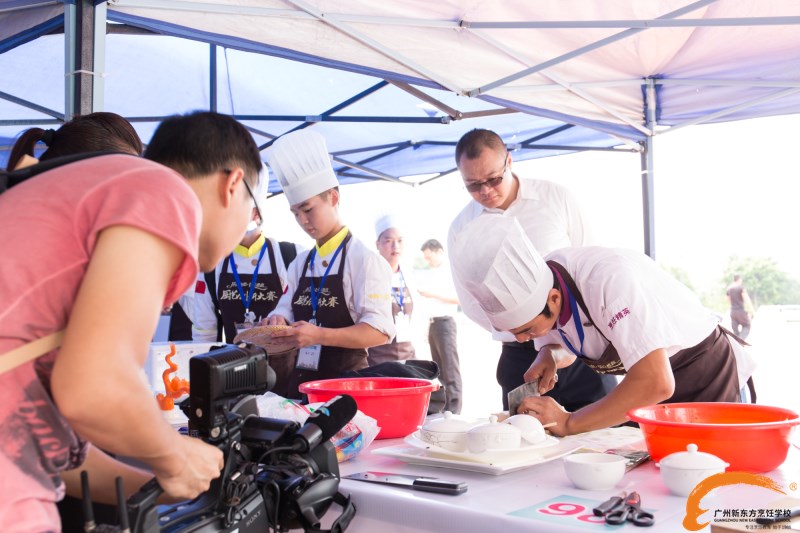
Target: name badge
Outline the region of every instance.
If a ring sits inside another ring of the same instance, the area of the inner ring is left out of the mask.
[[[411,331],[410,316],[399,312],[395,317],[395,342],[411,342]]]
[[[321,352],[321,345],[317,344],[299,349],[296,365],[297,369],[318,371]]]

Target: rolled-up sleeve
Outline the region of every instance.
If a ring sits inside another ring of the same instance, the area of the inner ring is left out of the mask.
[[[369,250],[359,241],[353,241],[348,252],[344,275],[346,281],[344,288],[350,314],[356,324],[366,323],[387,336],[389,342],[395,337],[395,328],[391,310],[391,270],[387,262],[376,253]]]

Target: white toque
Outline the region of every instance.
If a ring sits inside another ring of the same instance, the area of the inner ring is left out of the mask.
[[[375,226],[376,238],[380,238],[381,234],[385,231],[391,228],[401,229],[401,223],[400,218],[393,214],[387,214],[382,216],[376,221]]]
[[[275,141],[268,155],[270,166],[290,205],[295,205],[303,202],[319,194],[339,185],[332,167],[325,140],[319,133],[309,129],[304,129],[286,134]]]
[[[534,248],[516,218],[502,214],[484,213],[468,224],[459,236],[451,252],[451,263],[454,275],[479,304],[496,330],[505,331],[517,328],[525,324],[542,312],[553,284],[553,274],[542,257]]]

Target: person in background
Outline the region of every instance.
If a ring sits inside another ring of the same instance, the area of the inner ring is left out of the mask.
[[[340,193],[324,137],[308,128],[283,135],[273,144],[269,156],[269,163],[285,194],[297,222],[317,243],[310,251],[300,253],[289,268],[288,289],[266,322],[271,325],[292,325],[288,329],[273,333],[273,337],[293,344],[299,348],[296,369],[292,376],[289,391],[290,398],[300,397],[297,387],[306,381],[335,378],[345,371],[359,370],[367,366],[367,348],[384,344],[394,337],[395,330],[391,312],[391,271],[385,260],[352,235],[339,216]]]
[[[726,297],[730,306],[730,311],[731,325],[733,332],[743,340],[747,338],[749,334],[751,326],[751,322],[754,312],[754,308],[746,289],[743,284],[742,277],[738,274],[733,275],[733,281],[726,291]]]
[[[142,154],[143,145],[137,133],[129,122],[117,114],[108,112],[98,112],[76,117],[56,130],[51,129],[31,128],[22,133],[13,146],[9,156],[7,170],[17,170],[44,161],[58,157],[91,152],[119,152],[138,156]],[[40,142],[47,147],[37,160],[35,156],[36,145]]]
[[[182,297],[180,302],[193,322],[192,339],[196,342],[233,342],[240,329],[252,327],[266,317],[275,308],[287,285],[286,268],[277,241],[266,237],[263,233],[259,212],[263,212],[263,201],[266,197],[267,176],[263,175],[254,193],[260,209],[253,209],[252,218],[245,235],[233,251],[216,266],[213,277],[204,275],[199,276],[194,289]],[[218,331],[220,325],[223,331]]]
[[[452,251],[461,238],[462,229],[474,219],[487,213],[499,213],[517,218],[537,250],[543,254],[568,246],[584,246],[592,243],[582,210],[573,196],[567,189],[549,181],[528,179],[514,174],[512,157],[501,138],[494,132],[484,129],[475,129],[464,135],[456,146],[455,159],[466,188],[472,199],[452,222],[448,237],[448,248]],[[472,281],[454,274],[454,282],[462,309],[469,318],[492,333],[494,339],[502,341],[501,353],[497,366],[497,380],[501,387],[503,408],[508,409],[508,393],[524,383],[524,375],[537,356],[532,342],[518,342],[508,333],[495,330],[480,306],[464,287]],[[581,364],[559,369],[558,384],[547,393],[569,409],[576,409],[600,399],[618,383],[615,377],[595,374]]]
[[[412,326],[412,320],[415,296],[413,274],[407,269],[400,267],[404,251],[404,234],[402,230],[403,225],[397,216],[389,214],[379,218],[375,225],[377,239],[376,244],[379,253],[388,263],[392,272],[391,289],[392,303],[392,314],[395,326],[395,338],[389,343],[368,348],[368,364],[372,366],[385,362],[406,360],[415,358],[415,350],[411,340]]]
[[[160,124],[147,148],[145,158],[114,154],[95,157],[51,169],[0,194],[0,249],[5,250],[0,273],[0,362],[18,348],[63,330],[63,339],[55,338],[50,346],[60,346],[36,358],[11,365],[0,376],[0,422],[5,429],[0,436],[0,467],[4,480],[0,487],[0,529],[4,532],[60,531],[56,502],[66,493],[80,496],[80,469],[89,472],[93,500],[99,503],[115,503],[115,478],[121,475],[126,493],[131,495],[154,476],[170,499],[191,499],[207,489],[224,464],[221,450],[198,439],[178,434],[165,420],[140,374],[162,309],[173,302],[195,282],[198,268],[210,271],[243,236],[254,205],[250,188],[256,186],[261,165],[258,149],[248,131],[233,119],[213,112],[171,117]],[[140,461],[152,470],[148,472],[116,461],[100,449]],[[31,244],[36,245],[37,261],[30,262]]]
[[[751,377],[755,366],[740,344],[718,325],[717,317],[703,306],[695,294],[660,268],[645,254],[630,250],[597,247],[563,248],[542,258],[534,248],[517,219],[499,214],[486,214],[464,227],[462,240],[453,252],[453,264],[467,282],[465,287],[484,310],[496,330],[512,332],[519,342],[534,340],[539,355],[525,375],[526,381],[538,380],[540,394],[555,385],[556,368],[582,363],[595,372],[625,375],[617,387],[597,401],[571,412],[549,396],[524,398],[517,412],[536,417],[542,424],[555,423],[549,430],[559,437],[623,424],[630,409],[665,402],[744,402],[745,387],[756,401]]]
[[[438,364],[440,372],[439,380],[444,384],[446,400],[445,410],[457,414],[461,412],[463,402],[460,363],[457,346],[457,326],[454,316],[458,309],[459,301],[451,277],[451,270],[446,259],[443,247],[437,239],[429,239],[421,247],[425,261],[429,264],[429,270],[419,272],[419,294],[426,299],[426,306],[430,315],[428,337],[432,359]]]

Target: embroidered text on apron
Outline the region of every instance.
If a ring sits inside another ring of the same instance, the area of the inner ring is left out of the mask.
[[[696,346],[681,350],[669,358],[675,382],[674,394],[662,403],[694,402],[706,401],[713,402],[740,402],[740,395],[735,358],[729,342],[720,327],[713,329],[710,335]],[[581,353],[582,348],[575,349],[564,339],[570,350],[583,362],[599,373],[626,374],[625,369],[614,346],[596,326],[573,279],[562,265],[553,261],[546,261],[553,273],[571,294],[562,295],[563,301],[571,303],[576,328],[580,323],[580,318],[577,312],[578,305],[589,321],[588,325],[594,328],[609,343],[598,361],[590,359]]]
[[[338,272],[329,274],[321,289],[316,317],[317,325],[330,328],[342,328],[355,325],[349,312],[343,285],[343,272],[346,259],[347,245],[352,236],[349,232],[344,241]],[[320,356],[318,371],[295,369],[290,386],[291,392],[298,384],[313,380],[337,378],[342,372],[361,369],[367,367],[367,351],[363,349],[352,349],[328,346],[322,346]],[[311,293],[311,278],[306,275],[312,254],[308,254],[295,292],[292,298],[292,309],[295,321],[308,321],[312,318]],[[315,286],[320,287],[322,276],[314,276]]]
[[[241,294],[248,295],[254,275],[247,281],[241,278],[242,292],[238,287],[234,276],[230,270],[230,262],[231,254],[225,258],[222,267],[218,285],[217,283],[218,299],[226,341],[232,343],[237,333],[235,324],[244,322],[245,309]],[[283,292],[281,280],[277,269],[274,250],[269,239],[265,239],[266,253],[269,257],[271,272],[267,274],[256,274],[256,284],[249,307],[256,316],[256,320],[266,317],[276,306]],[[242,258],[248,260],[252,258]]]
[[[370,366],[386,362],[413,359],[415,356],[415,350],[412,343],[408,341],[397,342],[396,336],[390,343],[369,348],[368,353],[368,362]],[[396,324],[398,315],[403,314],[410,319],[413,311],[414,303],[410,292],[403,279],[402,287],[392,287],[392,316]]]

